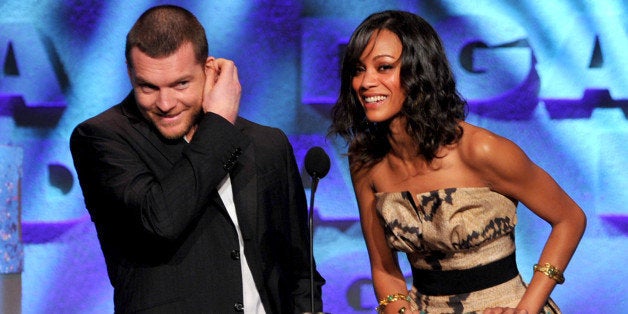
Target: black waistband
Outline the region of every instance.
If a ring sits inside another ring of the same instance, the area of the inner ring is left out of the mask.
[[[518,275],[518,270],[516,264],[515,252],[500,260],[488,264],[465,270],[450,270],[446,271],[430,270],[425,270],[412,268],[413,280],[413,284],[420,293],[426,295],[450,295],[467,293],[488,288],[505,282],[513,278]]]

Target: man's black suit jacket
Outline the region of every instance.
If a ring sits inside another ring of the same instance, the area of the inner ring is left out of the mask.
[[[200,119],[197,131],[189,144],[182,140],[166,140],[140,113],[132,93],[123,102],[77,126],[71,136],[70,147],[87,208],[95,225],[114,292],[115,312],[168,313],[225,313],[241,311],[242,291],[239,244],[236,231],[217,192],[217,187],[226,175],[230,175],[239,225],[244,241],[244,250],[257,287],[267,313],[297,313],[310,311],[309,254],[306,198],[291,145],[279,129],[262,126],[241,118],[234,125],[217,115],[208,112]],[[322,310],[321,291],[324,279],[315,272],[315,293],[317,310]]]

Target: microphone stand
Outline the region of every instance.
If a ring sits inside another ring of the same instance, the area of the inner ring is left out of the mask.
[[[311,313],[314,314],[314,264],[313,235],[314,237],[313,227],[314,225],[313,220],[314,202],[315,194],[319,180],[319,178],[315,172],[312,176],[312,182],[310,200],[310,206],[308,215],[309,225],[309,248],[310,252],[309,256],[310,258],[310,297]]]
[[[307,151],[305,158],[305,168],[312,179],[309,212],[309,234],[310,280],[310,300],[311,312],[306,312],[302,314],[330,314],[323,312],[314,312],[315,306],[314,271],[315,273],[314,258],[314,251],[313,247],[314,237],[314,223],[313,219],[314,205],[314,199],[319,180],[326,175],[330,167],[330,161],[328,156],[322,148],[318,147],[313,147]]]

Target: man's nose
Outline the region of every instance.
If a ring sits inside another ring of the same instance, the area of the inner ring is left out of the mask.
[[[176,99],[173,92],[166,88],[162,89],[160,89],[159,92],[156,102],[157,107],[163,112],[167,112],[174,108],[176,104]]]

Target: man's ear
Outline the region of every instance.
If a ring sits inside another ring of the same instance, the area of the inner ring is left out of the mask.
[[[208,56],[205,63],[205,68],[210,67],[208,68],[216,69],[214,68],[214,64],[215,58],[212,56]]]
[[[128,62],[125,62],[127,66],[127,74],[131,83],[132,86],[134,86],[134,82],[135,82],[133,74],[133,70],[132,66],[130,66]]]

